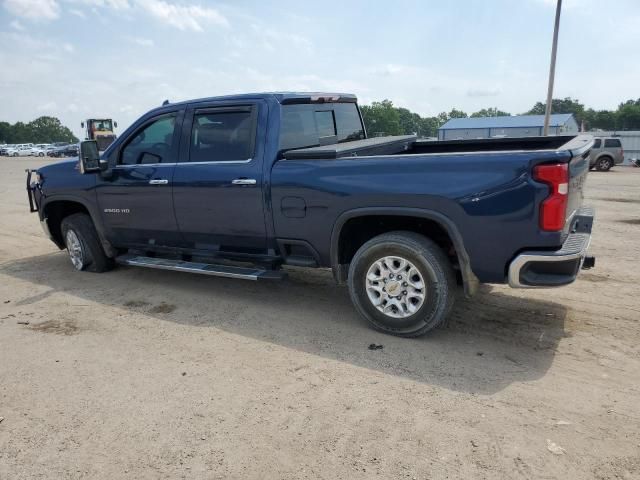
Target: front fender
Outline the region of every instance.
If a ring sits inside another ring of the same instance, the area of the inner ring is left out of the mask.
[[[39,210],[40,221],[46,224],[46,228],[50,233],[52,230],[51,225],[49,224],[47,212],[49,207],[58,202],[71,202],[81,205],[88,213],[96,229],[98,236],[107,256],[114,257],[117,255],[117,251],[105,237],[104,226],[101,220],[101,216],[98,211],[95,202],[91,202],[85,197],[68,193],[56,194],[43,196]],[[58,239],[51,238],[58,247],[62,249],[66,247]]]

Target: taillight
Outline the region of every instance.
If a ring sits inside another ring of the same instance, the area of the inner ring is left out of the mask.
[[[534,167],[533,174],[534,179],[549,185],[550,194],[542,203],[540,209],[540,229],[547,231],[560,231],[564,228],[568,199],[568,164],[544,164]]]

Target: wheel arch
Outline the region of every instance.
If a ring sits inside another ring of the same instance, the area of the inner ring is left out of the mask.
[[[614,162],[614,158],[613,155],[608,152],[603,152],[596,156],[595,163],[596,163],[603,158],[608,158],[613,162]]]
[[[406,221],[417,220],[421,222],[428,222],[430,228],[440,229],[447,237],[455,251],[466,296],[472,296],[477,290],[479,282],[472,270],[469,257],[464,245],[462,236],[452,220],[441,213],[426,209],[401,207],[370,207],[354,209],[344,212],[339,216],[334,225],[331,236],[330,259],[334,277],[338,283],[344,283],[348,276],[349,263],[344,263],[345,260],[350,260],[357,249],[368,240],[374,236],[398,229],[394,228],[387,229],[383,227],[375,229],[373,234],[369,236],[364,235],[353,244],[345,257],[345,247],[343,235],[352,222],[375,222],[388,217],[395,220],[390,222],[393,226],[401,219]],[[425,234],[424,230],[410,229],[418,233]],[[426,234],[428,238],[432,237]]]
[[[75,196],[67,195],[58,195],[46,198],[41,207],[41,221],[45,223],[49,232],[52,241],[61,249],[66,248],[64,240],[62,236],[61,226],[63,219],[73,214],[80,213],[85,213],[90,217],[96,229],[100,241],[106,253],[110,257],[114,257],[118,254],[115,249],[104,237],[102,233],[101,225],[97,220],[97,216],[92,207],[83,199]]]

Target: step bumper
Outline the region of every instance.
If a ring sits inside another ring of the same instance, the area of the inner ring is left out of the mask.
[[[595,258],[586,254],[591,241],[591,227],[593,223],[593,209],[585,207],[578,212],[573,233],[569,234],[561,248],[555,251],[526,251],[516,256],[509,266],[508,273],[508,285],[513,288],[541,288],[558,287],[570,284],[576,279],[581,269],[587,269],[595,266]]]

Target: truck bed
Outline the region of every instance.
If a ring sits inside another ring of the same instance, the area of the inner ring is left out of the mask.
[[[572,135],[537,137],[501,138],[469,140],[458,140],[442,141],[420,140],[413,134],[403,136],[395,136],[377,137],[355,141],[286,151],[283,155],[286,160],[301,159],[331,159],[368,156],[410,154],[431,154],[477,152],[521,151],[544,150],[572,150],[582,147],[592,139],[589,135]]]
[[[403,136],[391,136],[368,138],[368,139],[311,147],[286,151],[283,155],[286,159],[331,159],[360,156],[383,155],[391,155],[399,153],[409,153],[413,148],[417,140],[417,135],[405,135]]]

